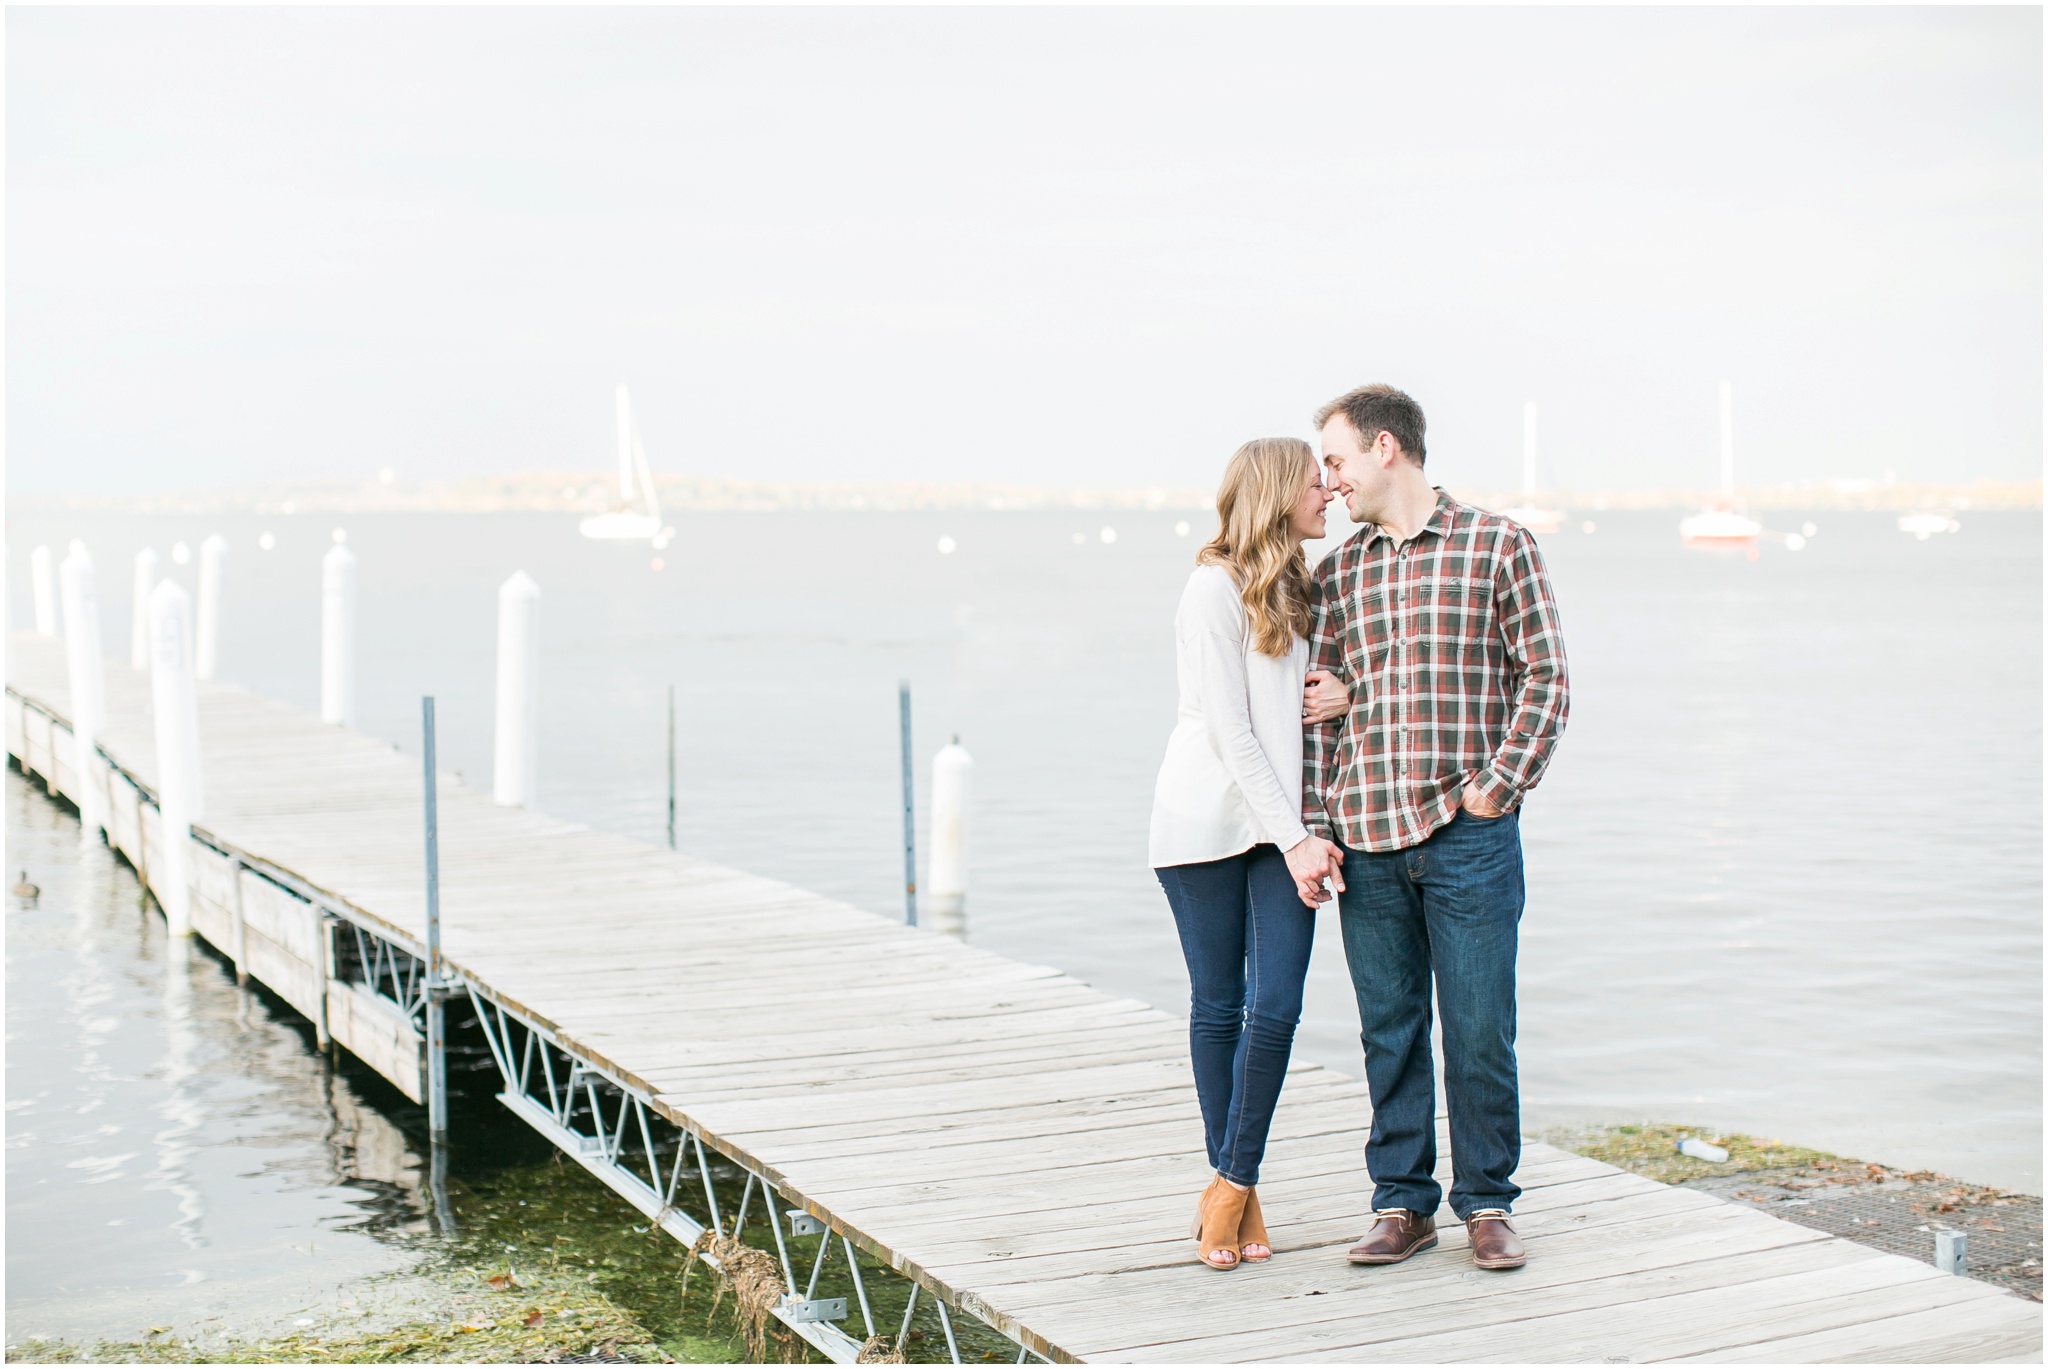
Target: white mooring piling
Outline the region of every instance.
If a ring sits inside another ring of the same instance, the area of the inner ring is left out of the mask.
[[[189,841],[192,824],[202,817],[203,803],[193,667],[191,600],[175,581],[164,580],[152,592],[150,600],[151,677],[156,749],[161,866],[151,866],[150,881],[173,936],[191,934]]]
[[[964,938],[968,856],[968,815],[972,759],[956,737],[935,755],[932,769],[931,850],[929,874],[925,891],[929,927],[944,934]]]
[[[339,542],[328,551],[322,560],[321,721],[351,727],[355,717],[355,665],[356,561],[352,552]]]
[[[104,659],[102,655],[92,556],[82,543],[74,541],[60,569],[61,592],[81,824],[81,844],[98,842],[107,822],[95,758],[95,744],[106,719]]]
[[[195,642],[195,673],[198,680],[216,679],[222,573],[228,544],[220,534],[211,534],[201,544],[199,550],[199,568]]]
[[[523,571],[517,571],[501,585],[498,596],[498,643],[493,795],[496,805],[511,807],[531,806],[535,798],[538,754],[538,723],[537,700],[538,652],[537,618],[539,585]]]
[[[133,566],[133,586],[131,624],[131,648],[130,665],[137,670],[149,669],[151,659],[149,620],[149,599],[158,579],[159,558],[153,548],[145,547],[136,553]]]
[[[30,558],[35,632],[46,637],[59,636],[57,597],[51,549],[46,545],[39,545],[32,550]]]

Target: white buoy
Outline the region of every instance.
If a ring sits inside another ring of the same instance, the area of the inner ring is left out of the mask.
[[[355,556],[345,545],[337,543],[322,558],[321,719],[329,723],[352,727],[355,714]]]
[[[152,690],[156,752],[157,799],[160,821],[160,859],[149,866],[150,882],[173,936],[190,935],[190,832],[203,810],[192,650],[192,613],[189,595],[173,581],[165,580],[154,589],[149,600]]]
[[[150,667],[149,599],[158,579],[159,558],[153,548],[145,547],[137,552],[134,558],[130,666],[139,671]]]
[[[48,545],[39,545],[31,551],[31,572],[35,631],[41,636],[54,637],[59,636],[57,597],[52,552]]]
[[[77,779],[77,797],[81,818],[81,843],[96,843],[107,822],[94,758],[97,736],[105,722],[105,685],[92,557],[83,545],[75,541],[60,569],[61,589]]]
[[[973,759],[956,738],[934,756],[932,785],[931,856],[925,895],[926,925],[943,934],[964,938],[968,864],[968,810]]]
[[[207,537],[199,547],[199,569],[195,648],[195,676],[201,680],[216,679],[221,582],[227,543],[218,533]]]
[[[517,571],[502,584],[498,596],[498,642],[493,797],[498,806],[529,807],[535,799],[538,752],[538,716],[537,707],[538,645],[537,618],[539,586],[525,571]]]

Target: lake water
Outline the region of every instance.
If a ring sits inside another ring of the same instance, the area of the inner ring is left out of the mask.
[[[9,879],[26,867],[43,892],[31,908],[7,898],[7,1279],[10,1334],[139,1336],[157,1323],[209,1330],[290,1330],[299,1318],[331,1314],[344,1283],[404,1269],[412,1260],[403,1238],[421,1229],[416,1160],[394,1123],[322,1060],[306,1034],[268,1011],[202,950],[173,943],[154,907],[145,909],[134,874],[104,847],[80,850],[77,820],[11,769],[7,776]]]
[[[1772,526],[1820,525],[1802,553],[1767,544],[1757,560],[1683,550],[1672,513],[1609,513],[1543,541],[1561,604],[1575,688],[1570,730],[1525,815],[1530,897],[1523,925],[1521,1055],[1527,1124],[1655,1117],[1729,1128],[2040,1191],[2042,527],[2038,513],[1963,513],[1961,533],[1918,543],[1880,514],[1778,515]],[[522,568],[542,585],[541,808],[649,842],[664,839],[664,691],[677,691],[683,848],[896,916],[902,907],[895,682],[913,682],[921,806],[932,753],[956,732],[975,758],[970,936],[976,943],[1184,1012],[1185,977],[1163,899],[1143,861],[1151,782],[1173,715],[1172,611],[1205,520],[1182,538],[1168,513],[685,514],[657,572],[646,548],[586,542],[567,517],[545,515],[148,517],[11,513],[10,619],[29,622],[27,549],[82,537],[98,556],[106,643],[126,654],[129,560],[140,545],[229,538],[221,676],[308,709],[317,704],[319,559],[339,526],[360,560],[359,727],[416,752],[419,694],[439,696],[444,763],[488,785],[496,584]],[[1324,917],[1298,1049],[1307,1057],[1358,1074],[1356,1022],[1332,915]],[[175,1028],[158,986],[131,984],[81,1015],[146,1056]],[[251,1064],[243,1080],[252,1135],[292,1125],[295,1094]],[[41,944],[11,927],[9,975],[22,975]],[[153,1149],[108,1139],[131,1171],[168,1164]],[[9,1106],[28,1088],[10,1045]],[[332,1201],[279,1179],[294,1204]],[[65,1051],[100,1050],[81,1025]]]

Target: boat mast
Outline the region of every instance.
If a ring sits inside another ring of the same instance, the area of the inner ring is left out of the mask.
[[[635,487],[631,413],[627,387],[624,383],[618,383],[616,390],[617,438],[621,499],[630,503],[634,496]]]
[[[1537,432],[1537,407],[1534,401],[1526,401],[1525,405],[1524,476],[1524,503],[1533,507],[1536,490]]]
[[[1720,382],[1720,434],[1721,480],[1723,497],[1732,508],[1734,495],[1734,458],[1732,428],[1732,385],[1725,379]]]
[[[635,467],[638,473],[649,516],[659,525],[661,512],[655,490],[655,485],[639,438],[636,432],[632,439],[632,445]]]

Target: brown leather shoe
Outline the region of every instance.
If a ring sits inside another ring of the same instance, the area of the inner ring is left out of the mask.
[[[1403,1209],[1388,1209],[1374,1211],[1375,1223],[1360,1242],[1347,1252],[1347,1258],[1353,1265],[1385,1265],[1401,1262],[1419,1251],[1436,1245],[1438,1241],[1433,1216],[1421,1216]]]
[[[1482,1269],[1501,1270],[1518,1268],[1526,1263],[1526,1253],[1522,1242],[1511,1226],[1508,1212],[1499,1208],[1476,1211],[1465,1221],[1473,1263]]]

